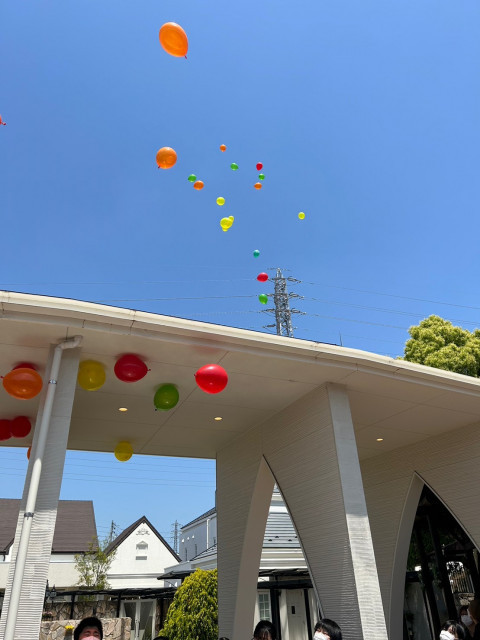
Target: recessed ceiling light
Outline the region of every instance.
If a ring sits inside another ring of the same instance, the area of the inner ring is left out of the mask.
[[[128,408],[124,407],[120,407],[118,410],[121,412],[127,412],[128,410]]]
[[[381,438],[377,438],[377,440],[376,438],[377,442],[381,442],[385,439]]]
[[[223,420],[223,418],[219,416],[218,416],[214,418],[215,421],[219,421]]]

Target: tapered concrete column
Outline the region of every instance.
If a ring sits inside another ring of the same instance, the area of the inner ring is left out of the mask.
[[[15,640],[38,640],[54,531],[66,452],[77,374],[80,349],[64,350],[60,368],[43,462],[39,488],[33,519],[15,631]],[[34,437],[17,526],[0,625],[0,638],[4,637],[5,626],[9,603],[19,540],[24,520],[25,507],[36,450],[38,433],[36,429]],[[36,425],[40,425],[45,399],[44,395],[37,414]],[[52,346],[46,372],[50,371],[54,347]],[[45,388],[49,380],[44,380]],[[24,411],[28,414],[27,404]]]
[[[275,422],[270,421],[263,429],[264,455],[284,496],[301,541],[324,616],[336,620],[349,640],[386,640],[387,634],[354,432],[347,393],[341,386],[331,384],[312,392],[277,416]]]
[[[225,636],[233,640],[244,640],[252,637],[259,567],[268,512],[274,485],[273,477],[262,456],[261,439],[253,433],[220,453],[217,458],[217,521],[219,586],[218,590],[219,610],[219,636]]]

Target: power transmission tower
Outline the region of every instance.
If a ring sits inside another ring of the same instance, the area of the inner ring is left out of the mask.
[[[173,548],[176,553],[178,553],[179,530],[179,524],[177,520],[172,524],[172,527]]]
[[[294,337],[291,317],[292,313],[305,315],[304,313],[296,309],[291,309],[289,303],[292,298],[302,299],[303,297],[295,293],[288,293],[287,286],[287,281],[294,283],[300,283],[300,280],[290,277],[284,278],[281,268],[276,268],[276,277],[270,278],[274,283],[274,294],[266,294],[273,297],[275,308],[262,310],[268,313],[275,313],[275,324],[265,325],[265,328],[275,327],[277,335],[289,337]]]
[[[110,543],[115,539],[116,535],[117,526],[112,519],[111,523],[108,538],[108,542]]]

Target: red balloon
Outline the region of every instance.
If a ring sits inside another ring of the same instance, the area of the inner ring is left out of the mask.
[[[135,354],[127,354],[119,358],[114,367],[115,374],[121,381],[128,382],[135,382],[143,378],[147,374],[148,369],[145,363]]]
[[[15,366],[13,369],[14,370],[18,369],[23,368],[31,369],[36,371],[36,366],[33,364],[29,362],[22,362]]]
[[[10,439],[11,435],[11,421],[9,420],[4,419],[0,419],[0,441],[2,441]]]
[[[33,368],[24,366],[14,369],[4,376],[3,381],[3,385],[6,391],[15,398],[22,399],[31,399],[40,393],[43,385],[41,376]]]
[[[31,423],[28,417],[22,416],[18,416],[11,421],[10,430],[13,437],[17,438],[21,438],[26,437],[30,433],[31,429]]]
[[[207,393],[213,394],[221,392],[226,386],[228,382],[228,375],[224,368],[217,364],[209,364],[203,366],[196,372],[195,377],[197,385],[204,391]]]
[[[257,279],[260,282],[266,282],[268,279],[268,274],[264,272],[258,274]]]
[[[263,168],[263,164],[261,163],[257,163],[256,165],[256,169],[259,171]]]
[[[27,451],[27,458],[29,461],[31,453],[31,449],[32,447],[30,446]]]

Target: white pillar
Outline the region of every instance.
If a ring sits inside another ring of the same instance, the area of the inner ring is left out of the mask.
[[[241,442],[220,452],[217,457],[217,509],[218,553],[217,557],[219,578],[218,598],[219,602],[219,636],[225,636],[233,640],[244,640],[252,637],[257,589],[258,573],[268,512],[274,485],[273,477],[261,454],[261,441],[252,434]]]
[[[30,536],[15,631],[15,640],[38,640],[54,531],[67,445],[73,402],[74,398],[80,349],[64,351],[58,377],[43,461],[42,470]],[[24,519],[26,503],[39,433],[35,430],[32,448],[17,525],[0,624],[0,639],[3,639],[8,611],[15,566],[15,560]],[[44,380],[45,386],[40,406],[37,414],[36,425],[41,423],[45,399],[45,390],[49,380]],[[55,344],[50,349],[49,360],[46,367],[47,376],[51,366]]]

